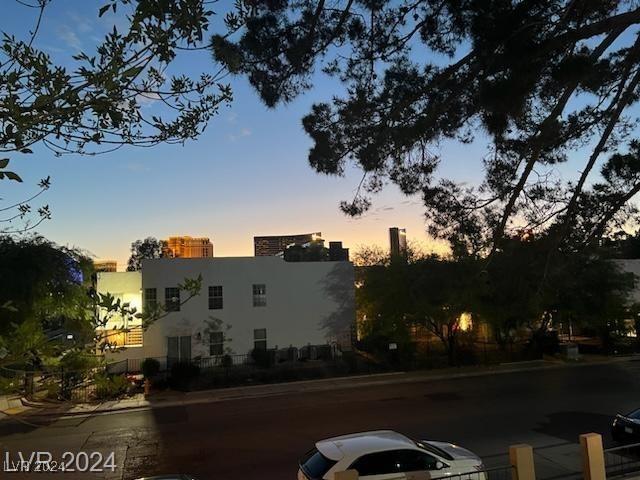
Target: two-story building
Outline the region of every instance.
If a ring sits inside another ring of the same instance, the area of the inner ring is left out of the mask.
[[[255,349],[297,347],[330,343],[344,345],[350,343],[350,333],[355,320],[354,272],[352,263],[345,261],[323,262],[285,262],[281,257],[259,257],[199,258],[184,258],[144,260],[141,272],[98,272],[97,289],[99,293],[109,293],[133,305],[147,306],[160,305],[166,313],[139,335],[132,333],[140,330],[140,321],[136,320],[126,326],[130,333],[118,337],[120,344],[128,348],[114,356],[128,358],[166,357],[184,359],[222,355],[226,353],[245,354]],[[187,278],[199,278],[203,278],[200,294],[185,302],[187,293],[178,287]],[[107,331],[122,324],[122,319],[115,318],[106,327]]]

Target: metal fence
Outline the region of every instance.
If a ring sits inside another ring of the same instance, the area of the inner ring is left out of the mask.
[[[448,480],[512,480],[515,469],[511,466],[499,466],[501,467],[484,468],[486,469],[455,475],[448,475],[445,477],[441,477]],[[433,473],[431,477],[435,479],[441,478],[437,476],[437,471]]]
[[[607,478],[616,477],[622,477],[632,475],[638,475],[640,472],[640,443],[636,443],[607,449],[604,451],[605,463],[605,467]]]
[[[201,357],[193,360],[194,365],[195,364],[203,370],[221,367],[226,368],[236,366],[247,366],[253,364],[253,360],[250,355],[226,355],[207,357]]]

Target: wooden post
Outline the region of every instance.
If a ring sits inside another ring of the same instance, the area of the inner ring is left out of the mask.
[[[334,476],[334,480],[358,480],[359,476],[358,471],[356,470],[352,469],[350,470],[335,472]]]
[[[601,435],[596,433],[588,433],[579,436],[583,459],[583,471],[585,480],[605,480],[606,478],[604,458],[604,453]]]
[[[513,480],[535,480],[535,471],[533,454],[533,450],[531,446],[524,444],[517,444],[519,445],[514,445],[509,448],[509,453],[510,463],[513,468],[512,475]]]

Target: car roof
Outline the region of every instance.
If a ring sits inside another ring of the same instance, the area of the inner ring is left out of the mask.
[[[409,448],[416,449],[416,444],[409,438],[397,432],[389,430],[377,430],[350,434],[330,438],[316,442],[316,448],[326,457],[332,460],[337,461],[345,457],[358,457],[364,454],[396,449]]]

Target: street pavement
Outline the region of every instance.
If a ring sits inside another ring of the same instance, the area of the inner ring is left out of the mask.
[[[285,395],[243,398],[237,397],[222,401],[59,419],[20,417],[0,421],[0,449],[14,457],[21,451],[25,456],[34,451],[49,452],[57,459],[65,452],[100,452],[104,458],[114,451],[117,466],[114,472],[0,474],[0,478],[131,479],[144,475],[178,472],[190,473],[203,480],[294,479],[299,457],[319,439],[351,432],[378,429],[393,429],[417,438],[450,441],[464,446],[481,455],[489,468],[508,464],[507,449],[511,444],[528,443],[534,447],[537,473],[540,479],[562,478],[578,472],[582,466],[577,443],[579,434],[594,431],[604,434],[605,446],[611,444],[608,431],[613,414],[640,407],[640,360],[626,362],[461,378],[406,382],[387,381],[379,384],[319,391],[294,391]]]

